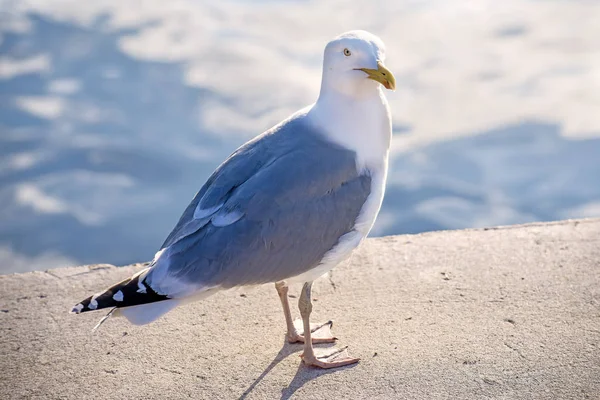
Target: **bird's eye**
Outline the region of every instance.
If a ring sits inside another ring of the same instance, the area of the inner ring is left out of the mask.
[[[351,51],[347,48],[346,47],[343,51],[343,52],[345,56],[349,56],[351,55]]]

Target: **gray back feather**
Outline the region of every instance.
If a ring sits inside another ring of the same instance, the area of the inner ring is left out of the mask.
[[[244,145],[229,157],[213,174],[192,201],[162,247],[168,249],[168,274],[186,283],[227,288],[240,285],[273,282],[296,276],[317,266],[325,254],[335,246],[341,236],[351,231],[363,205],[370,194],[371,179],[368,174],[359,174],[356,168],[355,153],[329,142],[299,115],[283,123]],[[199,219],[192,218],[197,207],[202,210],[216,209],[215,214]],[[235,216],[230,224],[212,223],[217,216],[226,221],[231,214]],[[153,281],[151,272],[148,277],[150,285],[161,284]]]

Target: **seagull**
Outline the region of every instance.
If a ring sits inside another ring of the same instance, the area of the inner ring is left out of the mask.
[[[331,328],[331,323],[310,325],[312,282],[347,259],[371,230],[381,206],[385,190],[391,134],[391,114],[382,87],[395,91],[395,77],[385,66],[385,46],[379,37],[365,31],[349,31],[331,40],[325,47],[321,88],[317,101],[241,146],[216,169],[192,200],[148,267],[121,282],[78,303],[71,311],[77,313],[112,308],[97,326],[113,314],[123,316],[136,325],[150,323],[179,305],[206,298],[218,291],[242,286],[274,283],[284,311],[287,341],[304,343],[302,358],[305,364],[321,368],[341,367],[360,361],[339,350],[327,356],[316,357],[312,343],[335,342],[329,331],[319,337],[318,330]],[[303,333],[295,328],[288,300],[289,283],[303,283],[298,305],[302,321]]]

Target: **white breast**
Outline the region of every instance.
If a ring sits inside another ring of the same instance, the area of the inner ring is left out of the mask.
[[[387,101],[381,90],[377,90],[373,96],[358,99],[332,94],[322,95],[308,112],[306,118],[311,123],[319,130],[325,133],[328,139],[341,146],[357,153],[357,167],[359,171],[365,168],[376,170],[384,167],[387,161],[391,139],[391,116]]]

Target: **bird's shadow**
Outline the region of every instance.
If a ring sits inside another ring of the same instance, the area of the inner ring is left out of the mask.
[[[306,383],[320,376],[328,374],[340,372],[349,368],[353,368],[358,364],[351,364],[346,366],[329,369],[316,368],[307,366],[303,363],[299,363],[299,365],[296,374],[288,386],[282,389],[280,400],[289,400],[293,394]]]
[[[356,364],[346,366],[332,369],[325,369],[315,368],[307,366],[299,359],[299,363],[298,368],[294,377],[287,387],[283,388],[280,399],[287,400],[300,388],[306,383],[320,376],[341,371],[349,368],[353,368]],[[265,369],[260,375],[243,393],[238,400],[244,400],[255,388],[270,372],[279,363],[290,355],[302,351],[302,345],[298,344],[290,344],[284,340],[282,347],[271,363]]]

